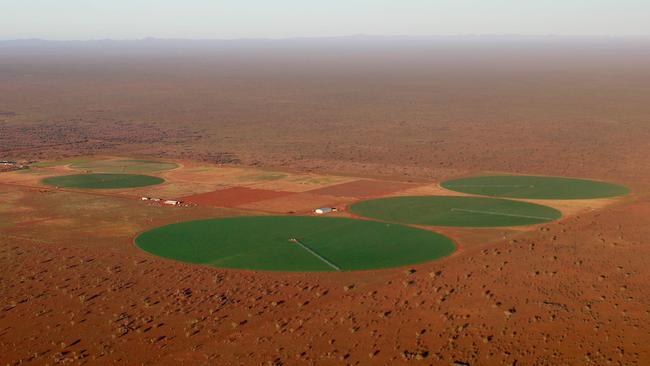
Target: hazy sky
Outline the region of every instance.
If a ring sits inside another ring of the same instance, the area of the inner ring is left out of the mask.
[[[384,35],[457,35],[461,34],[584,35],[650,35],[650,0],[0,0],[0,39],[33,38],[54,39],[141,38],[148,37],[171,38],[271,38],[348,35],[355,34]]]

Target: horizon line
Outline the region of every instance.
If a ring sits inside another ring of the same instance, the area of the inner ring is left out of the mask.
[[[421,40],[447,38],[519,38],[556,39],[580,38],[605,39],[650,38],[650,34],[631,34],[619,35],[597,34],[578,34],[574,35],[562,34],[450,34],[446,35],[442,34],[424,35],[384,35],[362,34],[351,34],[347,35],[321,36],[270,37],[244,37],[222,38],[198,38],[190,37],[186,38],[162,37],[151,36],[136,38],[99,38],[77,39],[52,39],[36,37],[14,38],[0,38],[0,42],[23,42],[30,41],[53,42],[105,42],[109,41],[118,42],[153,41],[276,41],[309,40],[348,39],[361,39],[365,38],[376,39],[388,39]]]

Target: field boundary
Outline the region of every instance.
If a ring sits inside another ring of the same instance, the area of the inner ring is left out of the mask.
[[[537,186],[531,185],[502,185],[482,184],[477,184],[475,185],[447,185],[446,187],[452,188],[456,188],[461,187],[459,188],[478,187],[486,187],[517,188],[534,188]],[[444,185],[443,188],[445,187]]]
[[[308,247],[300,241],[297,239],[293,238],[288,241],[295,243],[296,244],[297,244],[310,253],[335,270],[340,272],[341,268],[336,265],[325,258],[310,248]]]

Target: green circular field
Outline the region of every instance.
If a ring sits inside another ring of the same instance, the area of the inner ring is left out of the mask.
[[[99,173],[148,173],[157,172],[174,169],[178,167],[178,164],[160,161],[146,160],[125,159],[123,160],[99,160],[79,162],[70,164],[69,167],[76,170],[81,170]]]
[[[494,227],[529,225],[552,221],[561,218],[561,212],[550,207],[529,203],[502,199],[477,197],[437,196],[407,196],[376,199],[359,202],[350,207],[351,212],[361,216],[391,222],[420,225],[442,226],[477,227]]]
[[[444,188],[455,191],[472,194],[501,197],[514,198],[541,199],[587,199],[611,197],[624,195],[629,192],[627,188],[616,184],[580,179],[556,177],[532,176],[478,176],[447,181],[441,184]]]
[[[144,175],[128,174],[81,174],[77,175],[69,175],[45,178],[42,182],[47,185],[65,188],[100,189],[131,188],[149,186],[159,184],[165,182],[162,178]]]
[[[185,262],[201,264],[224,268],[276,271],[341,271],[364,270],[402,266],[428,261],[449,255],[456,249],[454,243],[444,236],[429,231],[400,225],[353,219],[285,216],[266,216],[262,217],[239,217],[183,222],[153,229],[138,236],[135,241],[137,246],[146,251],[159,256]]]

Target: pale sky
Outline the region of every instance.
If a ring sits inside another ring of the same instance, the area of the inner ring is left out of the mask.
[[[274,38],[339,36],[356,34],[377,35],[499,35],[503,34],[532,35],[650,35],[650,0],[0,0],[0,39],[38,38],[60,40],[166,38],[220,39],[245,38]]]

